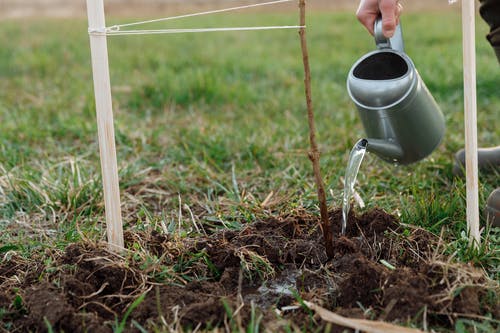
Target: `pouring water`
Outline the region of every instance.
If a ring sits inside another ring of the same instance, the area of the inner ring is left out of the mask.
[[[348,216],[350,209],[350,199],[352,195],[359,170],[361,164],[365,155],[367,146],[367,139],[360,139],[354,146],[350,153],[345,175],[344,191],[343,196],[342,223],[342,230],[341,232],[343,236],[346,231],[347,222]]]

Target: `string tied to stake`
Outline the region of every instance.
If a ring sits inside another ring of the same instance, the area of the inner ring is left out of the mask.
[[[143,21],[121,24],[99,29],[89,29],[88,31],[90,35],[104,35],[108,36],[127,35],[169,34],[190,33],[235,31],[250,31],[265,30],[288,29],[302,29],[306,26],[297,25],[267,26],[228,27],[202,28],[184,28],[180,29],[176,28],[162,29],[151,29],[125,30],[122,28],[160,22],[198,16],[225,12],[238,10],[268,5],[272,5],[286,2],[295,1],[293,0],[275,0],[267,2],[246,5],[207,11],[181,15]]]

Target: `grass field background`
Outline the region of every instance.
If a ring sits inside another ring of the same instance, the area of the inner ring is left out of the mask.
[[[229,6],[236,6],[257,3],[249,0],[104,0],[106,13],[113,16],[147,16],[156,17],[164,13],[168,16],[174,13],[185,13],[190,11],[211,10],[215,8],[225,8]],[[0,18],[54,17],[86,17],[86,1],[40,0],[3,0],[0,4]],[[307,8],[314,10],[354,11],[358,7],[358,2],[349,0],[307,0]],[[423,0],[417,2],[402,0],[405,11],[454,10],[460,10],[457,3],[451,4],[447,1]],[[257,11],[296,11],[297,2],[291,1],[286,3],[276,4],[272,6],[260,7]]]
[[[237,228],[264,215],[291,213],[298,210],[318,211],[311,164],[307,157],[309,145],[299,38],[295,30],[280,31],[120,37],[111,37],[108,41],[124,226],[128,230],[153,228],[186,235],[196,231],[193,222],[210,230],[218,228]],[[15,251],[27,257],[54,247],[62,249],[69,243],[84,239],[105,240],[104,214],[87,25],[85,19],[32,20],[25,21],[6,20],[0,28],[0,252]],[[400,217],[401,222],[421,226],[437,234],[443,230],[451,252],[457,251],[459,260],[470,260],[483,267],[498,280],[498,232],[486,230],[480,254],[467,252],[465,235],[465,183],[451,174],[453,154],[464,145],[461,24],[459,12],[434,13],[406,13],[403,24],[406,49],[445,115],[447,126],[446,136],[440,147],[425,161],[405,167],[389,165],[370,153],[361,167],[357,189],[367,205],[366,209],[379,207]],[[322,171],[327,188],[330,209],[340,207],[345,167],[350,149],[364,133],[355,109],[347,94],[345,82],[350,66],[363,54],[374,49],[374,42],[351,13],[310,12],[307,33],[312,71],[312,86]],[[485,39],[486,26],[478,17],[477,30],[478,139],[481,146],[499,145],[498,111],[500,107],[498,63]],[[160,27],[199,27],[297,24],[298,13],[233,14],[185,20]],[[480,202],[481,208],[491,190],[500,185],[498,172],[480,174]],[[123,23],[123,19],[109,17],[108,25]]]

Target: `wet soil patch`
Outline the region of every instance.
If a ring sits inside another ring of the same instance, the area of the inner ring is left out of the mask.
[[[442,254],[438,238],[422,229],[402,227],[396,218],[380,210],[373,210],[359,216],[351,213],[346,236],[339,236],[341,212],[336,210],[330,214],[336,237],[334,241],[335,258],[327,258],[317,217],[306,214],[271,217],[246,225],[240,230],[222,230],[213,234],[189,238],[181,238],[156,232],[127,232],[126,237],[128,252],[119,256],[108,251],[102,245],[87,243],[72,244],[63,251],[44,254],[44,258],[23,259],[13,254],[5,255],[0,265],[0,319],[3,329],[24,331],[111,332],[121,325],[124,331],[159,330],[206,329],[220,327],[230,331],[258,323],[273,332],[293,327],[305,330],[322,330],[328,325],[302,305],[303,299],[345,316],[375,319],[401,323],[426,323],[429,327],[452,328],[457,318],[499,317],[498,284],[490,280],[479,270],[469,265],[452,262]]]

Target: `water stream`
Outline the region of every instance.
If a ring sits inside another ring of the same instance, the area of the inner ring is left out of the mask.
[[[347,224],[348,215],[350,208],[350,199],[353,193],[356,180],[359,170],[361,164],[366,152],[367,143],[368,143],[366,139],[360,139],[354,146],[350,153],[345,175],[344,191],[343,196],[342,223],[342,235],[344,235],[346,230]]]

